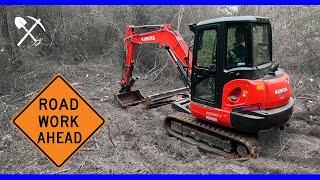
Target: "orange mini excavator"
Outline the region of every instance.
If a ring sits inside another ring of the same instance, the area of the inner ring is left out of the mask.
[[[178,111],[166,117],[164,125],[169,134],[199,147],[225,156],[246,157],[257,157],[260,148],[260,144],[257,137],[259,131],[270,129],[275,127],[284,128],[291,116],[294,102],[291,96],[290,77],[272,61],[272,39],[271,24],[267,18],[250,16],[238,16],[212,19],[189,25],[190,30],[194,33],[193,51],[191,52],[179,32],[175,31],[169,24],[157,25],[127,26],[125,34],[126,52],[125,68],[120,82],[121,90],[115,97],[123,107],[138,104],[146,100],[138,90],[130,91],[136,79],[131,75],[134,67],[135,47],[139,44],[157,44],[166,49],[184,82],[188,91],[182,99],[172,101],[172,106]],[[150,97],[158,100],[174,96],[176,92],[181,92],[181,88],[176,91],[170,91]]]

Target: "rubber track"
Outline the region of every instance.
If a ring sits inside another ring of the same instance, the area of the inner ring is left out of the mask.
[[[169,134],[178,138],[182,140],[197,146],[203,149],[223,156],[230,159],[245,160],[253,158],[257,158],[259,152],[261,147],[257,137],[257,135],[250,135],[242,134],[220,128],[210,123],[200,121],[191,115],[186,113],[177,112],[173,114],[166,117],[165,122],[165,128]],[[210,146],[206,143],[200,142],[192,138],[184,136],[170,129],[170,120],[174,119],[176,121],[186,125],[187,124],[192,126],[197,129],[201,129],[209,131],[209,133],[216,134],[237,143],[239,143],[246,147],[249,153],[246,157],[239,157],[235,151],[229,153],[215,147]]]

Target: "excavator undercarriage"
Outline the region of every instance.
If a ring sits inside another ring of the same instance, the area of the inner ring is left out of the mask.
[[[164,125],[167,132],[171,135],[191,144],[195,145],[201,149],[214,153],[221,155],[227,158],[237,159],[256,158],[260,149],[260,144],[257,135],[248,135],[235,132],[231,131],[208,122],[202,121],[187,113],[177,112],[166,117]]]

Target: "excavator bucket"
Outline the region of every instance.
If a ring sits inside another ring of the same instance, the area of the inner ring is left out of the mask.
[[[129,91],[124,93],[120,93],[115,95],[115,98],[119,103],[122,108],[124,108],[128,106],[133,106],[145,101],[145,99],[141,94],[139,90],[134,90],[136,91]]]

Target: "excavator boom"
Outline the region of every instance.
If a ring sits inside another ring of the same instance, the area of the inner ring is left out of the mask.
[[[162,25],[150,25],[134,26],[130,25],[126,27],[125,33],[125,37],[126,55],[124,72],[120,81],[121,89],[117,95],[116,93],[116,98],[120,103],[121,106],[124,107],[138,104],[144,101],[145,99],[141,94],[139,90],[131,91],[131,88],[134,84],[137,78],[132,77],[132,74],[134,67],[135,54],[136,46],[140,44],[157,44],[161,47],[166,49],[179,73],[187,87],[190,87],[190,77],[192,62],[192,54],[189,50],[188,46],[181,36],[179,32],[173,30],[170,24],[164,24]],[[143,29],[145,31],[142,33],[138,33],[135,31]]]

